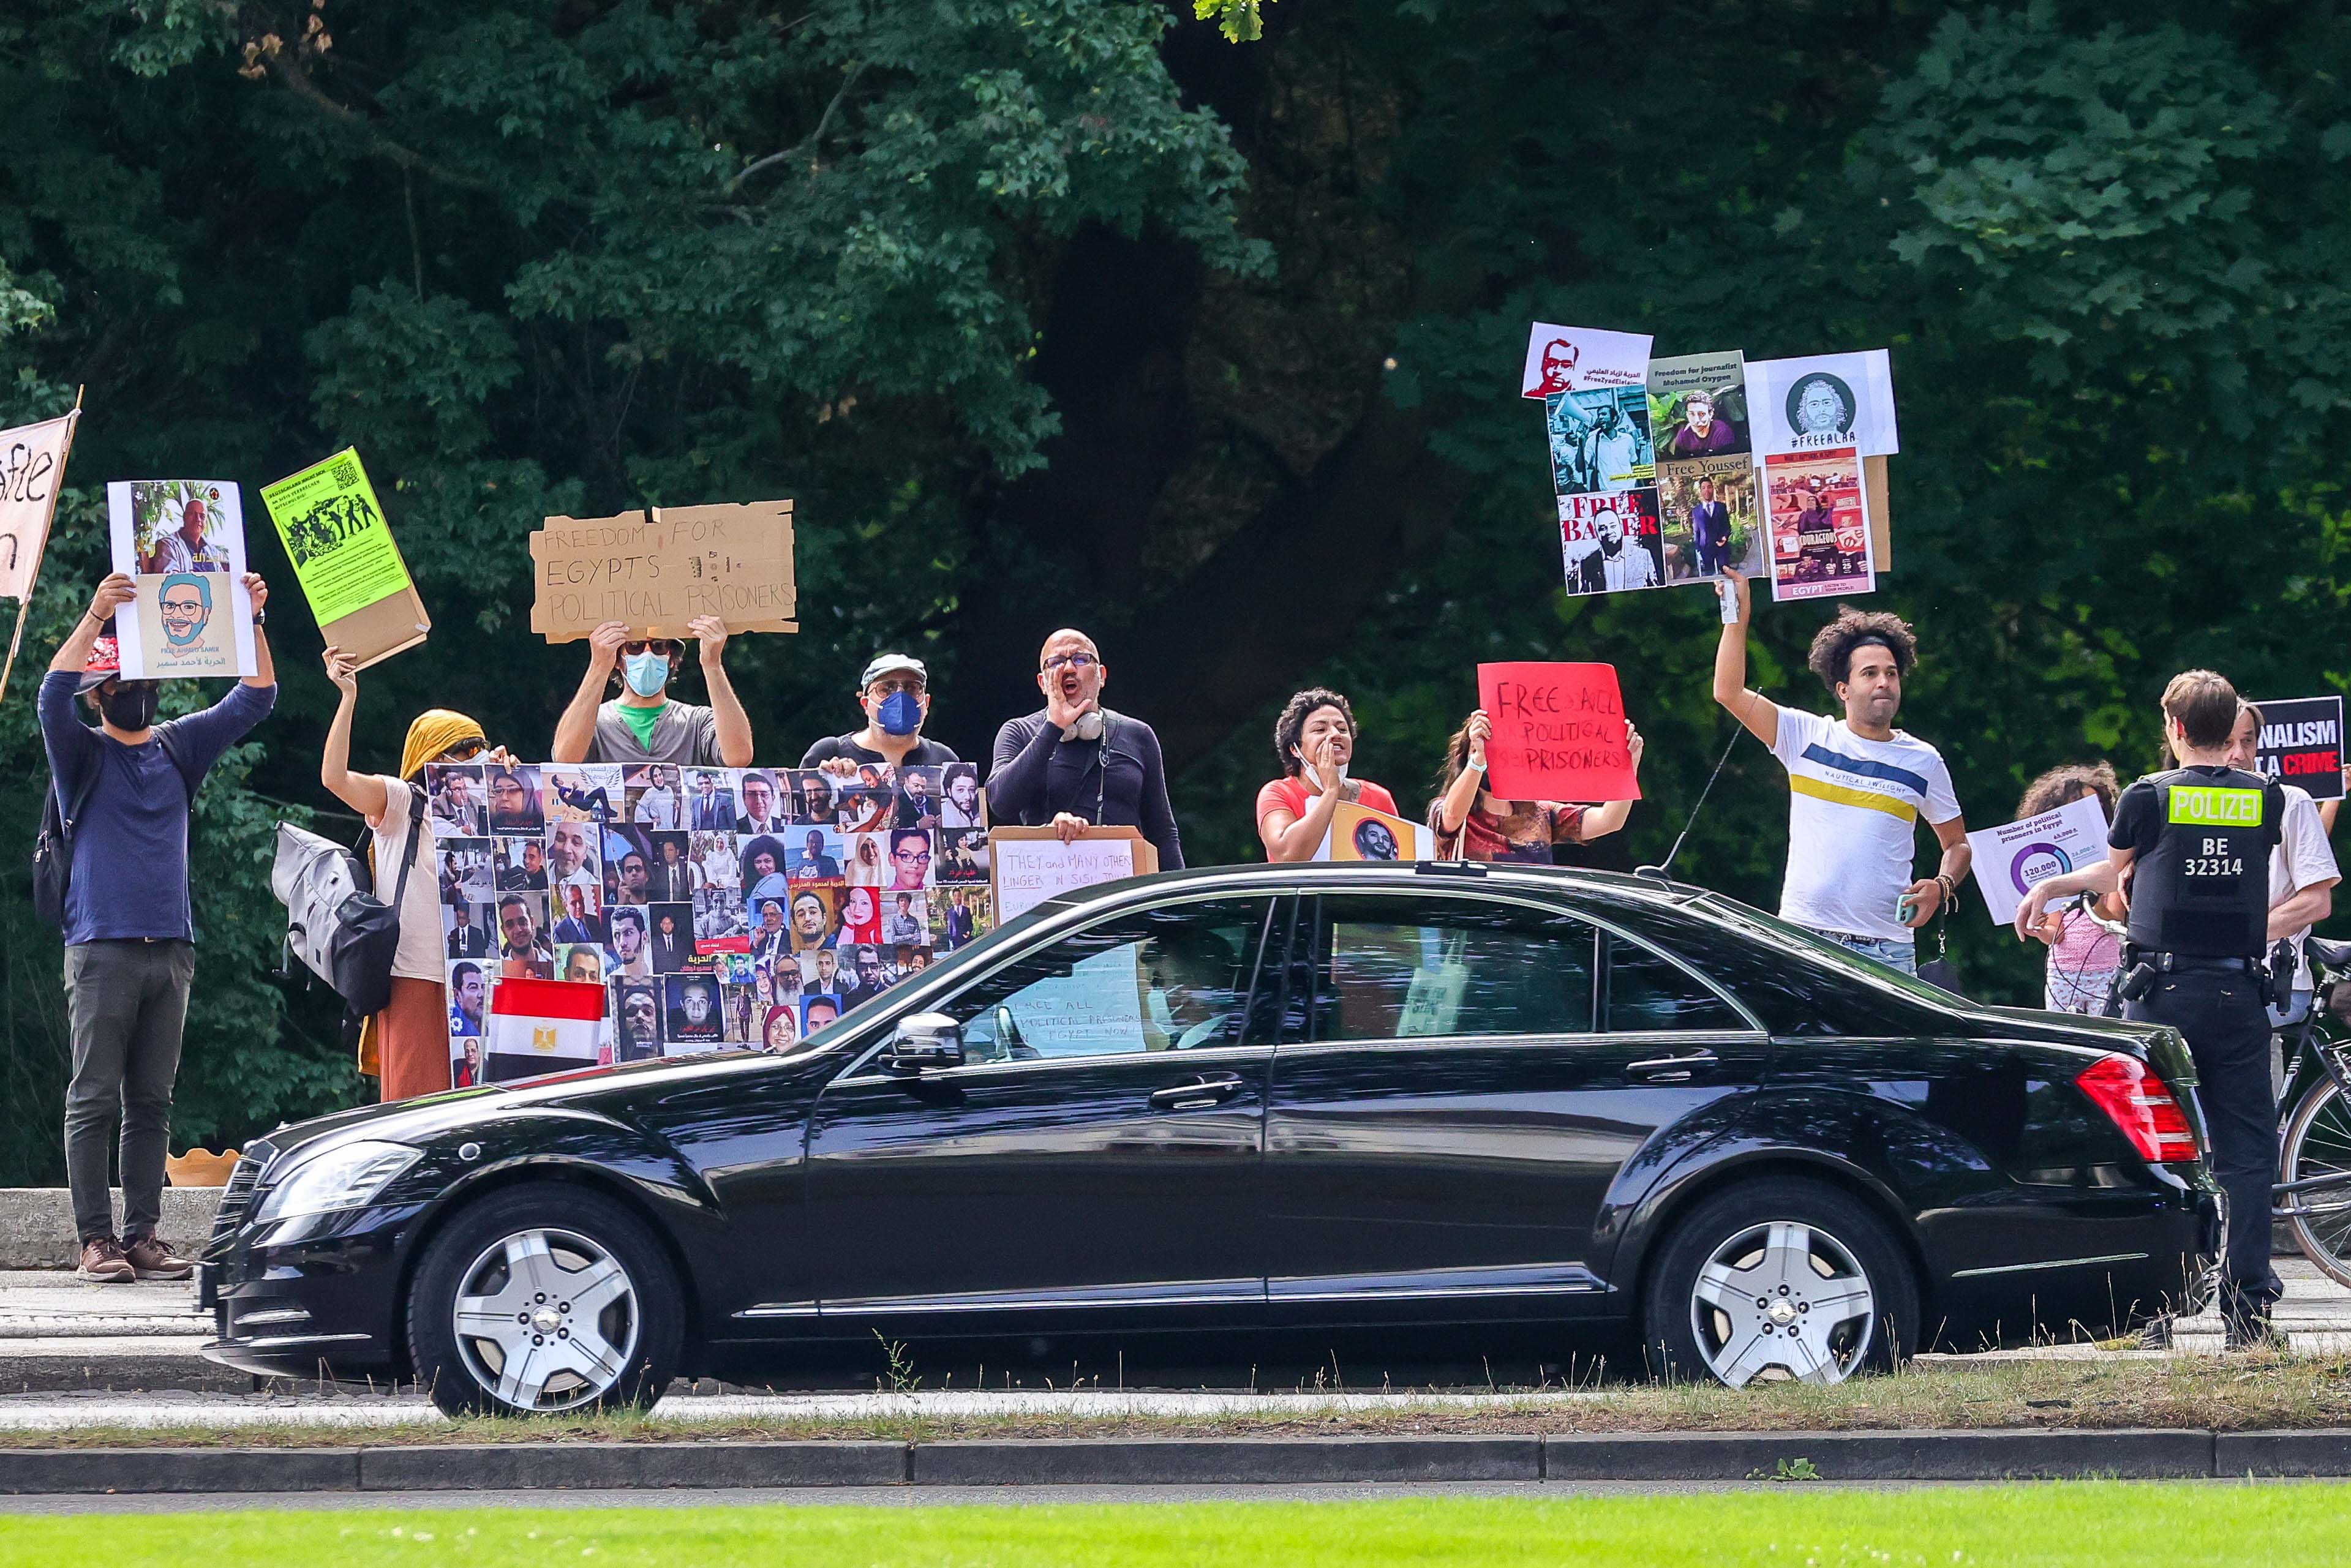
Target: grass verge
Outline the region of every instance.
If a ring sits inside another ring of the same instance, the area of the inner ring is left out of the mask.
[[[1894,1564],[1980,1568],[2009,1564],[2187,1566],[2334,1561],[2340,1537],[2342,1488],[2305,1485],[2074,1483],[1944,1490],[1851,1491],[1792,1488],[1735,1496],[1604,1497],[1565,1500],[1414,1499],[1353,1503],[1206,1503],[1124,1506],[801,1507],[117,1514],[103,1521],[103,1556],[110,1568],[233,1561],[240,1568],[567,1563],[596,1568],[692,1563],[697,1568],[893,1568],[901,1565],[988,1564],[992,1568],[1217,1568],[1222,1564],[1347,1565],[1395,1563],[1483,1568],[1498,1563],[1642,1563],[1646,1568],[1842,1568]],[[79,1562],[93,1550],[89,1519],[15,1519],[0,1535],[0,1565]]]
[[[484,1418],[388,1427],[294,1424],[246,1427],[77,1427],[68,1431],[0,1431],[0,1448],[160,1447],[278,1448],[575,1440],[637,1442],[859,1438],[917,1442],[968,1437],[1196,1437],[2054,1427],[2074,1428],[2159,1427],[2236,1430],[2351,1427],[2351,1358],[2271,1356],[1941,1364],[1827,1387],[1785,1382],[1738,1392],[1713,1385],[1612,1385],[1567,1398],[1503,1392],[1471,1408],[1414,1402],[1405,1396],[1380,1410],[1201,1416],[1033,1414],[946,1416],[882,1412],[851,1417],[713,1419],[611,1414],[527,1420]]]

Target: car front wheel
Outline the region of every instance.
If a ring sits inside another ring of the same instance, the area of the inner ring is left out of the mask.
[[[1731,1387],[1785,1378],[1833,1385],[1866,1370],[1883,1369],[1916,1343],[1918,1308],[1909,1268],[1886,1226],[1857,1201],[1834,1187],[1800,1179],[1771,1178],[1722,1192],[1701,1202],[1669,1235],[1652,1277],[1646,1304],[1646,1345],[1671,1377],[1709,1376]]]
[[[434,1240],[413,1280],[406,1313],[414,1370],[437,1406],[449,1414],[544,1415],[602,1406],[649,1406],[661,1396],[677,1365],[684,1308],[677,1281],[657,1242],[639,1218],[611,1198],[569,1187],[537,1185],[505,1189],[462,1211]]]

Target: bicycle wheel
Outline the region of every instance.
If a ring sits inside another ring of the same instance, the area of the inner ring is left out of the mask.
[[[2284,1184],[2333,1176],[2351,1176],[2351,1101],[2346,1101],[2338,1084],[2330,1078],[2317,1082],[2299,1101],[2289,1123],[2281,1151],[2281,1179]],[[2304,1253],[2319,1270],[2339,1284],[2351,1286],[2351,1180],[2345,1186],[2296,1194],[2286,1199],[2290,1226]]]

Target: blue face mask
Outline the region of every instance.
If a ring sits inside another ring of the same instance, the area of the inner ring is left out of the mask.
[[[664,688],[670,674],[670,662],[665,654],[649,650],[644,653],[624,657],[624,679],[631,691],[641,697],[657,696]]]
[[[885,733],[894,736],[912,735],[919,729],[924,716],[919,700],[912,694],[901,690],[892,692],[882,700],[875,711],[876,721]]]

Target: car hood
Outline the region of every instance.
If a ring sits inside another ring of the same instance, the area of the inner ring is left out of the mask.
[[[275,1129],[266,1139],[271,1159],[331,1140],[366,1138],[422,1145],[455,1134],[471,1124],[511,1116],[517,1108],[590,1110],[600,1115],[612,1115],[613,1101],[659,1092],[667,1083],[706,1081],[711,1075],[756,1071],[777,1059],[748,1050],[697,1057],[690,1061],[657,1061],[582,1070],[516,1083],[459,1090],[336,1113]]]

